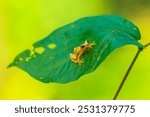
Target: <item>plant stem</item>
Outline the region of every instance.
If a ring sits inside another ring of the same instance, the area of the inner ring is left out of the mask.
[[[150,46],[150,42],[146,44],[145,43],[144,48],[145,48],[149,46]]]
[[[116,100],[125,82],[129,74],[133,67],[133,66],[135,63],[141,51],[147,47],[150,46],[150,42],[146,44],[145,43],[144,48],[139,48],[137,52],[130,65],[125,75],[124,76],[122,81],[119,87],[118,88],[116,93],[113,99],[114,100]]]

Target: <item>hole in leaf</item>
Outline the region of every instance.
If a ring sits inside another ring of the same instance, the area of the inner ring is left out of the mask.
[[[28,61],[32,58],[28,57],[24,60],[27,61]]]
[[[49,44],[48,47],[48,48],[52,49],[56,48],[56,44],[52,43],[53,44]]]
[[[23,58],[19,58],[19,61],[23,61]]]
[[[31,52],[30,55],[30,56],[34,56],[35,53],[34,50],[29,51]]]
[[[38,52],[36,53],[41,54],[46,50],[42,47],[37,47],[39,48],[35,48],[35,52]]]
[[[33,55],[33,58],[36,58],[36,55]]]

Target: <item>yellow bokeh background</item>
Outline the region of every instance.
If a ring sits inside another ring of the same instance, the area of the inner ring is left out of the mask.
[[[109,1],[103,0],[39,0],[0,0],[0,99],[112,99],[122,79],[137,50],[137,47],[129,45],[118,49],[111,53],[101,65],[93,72],[82,77],[77,81],[66,84],[59,84],[53,83],[45,84],[38,81],[34,79],[29,75],[25,72],[18,68],[14,67],[7,69],[7,65],[13,60],[15,56],[27,48],[30,48],[33,43],[47,36],[51,32],[59,27],[78,19],[82,17],[89,16],[97,15],[108,14],[120,15],[130,20],[136,24],[140,29],[142,36],[142,38],[140,42],[144,44],[150,41],[150,32],[149,34],[150,20],[150,7],[149,3],[140,0],[135,1],[137,4],[132,4],[131,0],[124,0],[127,2],[121,2],[118,0],[111,0]],[[124,86],[118,98],[119,99],[150,99],[150,46],[141,53]]]

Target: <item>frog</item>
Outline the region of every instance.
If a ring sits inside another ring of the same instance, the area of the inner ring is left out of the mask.
[[[92,48],[95,44],[94,40],[92,43],[88,43],[90,42],[86,40],[83,44],[77,47],[75,47],[73,53],[70,54],[70,56],[71,60],[75,63],[80,64],[84,63],[84,61],[81,57],[81,55],[82,55],[91,49],[92,49]]]

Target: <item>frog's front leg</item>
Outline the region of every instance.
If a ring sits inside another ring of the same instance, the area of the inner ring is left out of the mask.
[[[77,57],[76,55],[71,53],[70,56],[71,60],[76,63]]]
[[[81,53],[80,53],[77,58],[76,62],[80,64],[85,62],[84,61],[84,60],[79,57],[83,54]]]
[[[89,47],[91,50],[92,46],[96,45],[97,44],[93,41],[92,43],[88,45],[88,49]]]
[[[97,44],[93,41],[91,44],[93,46]]]

